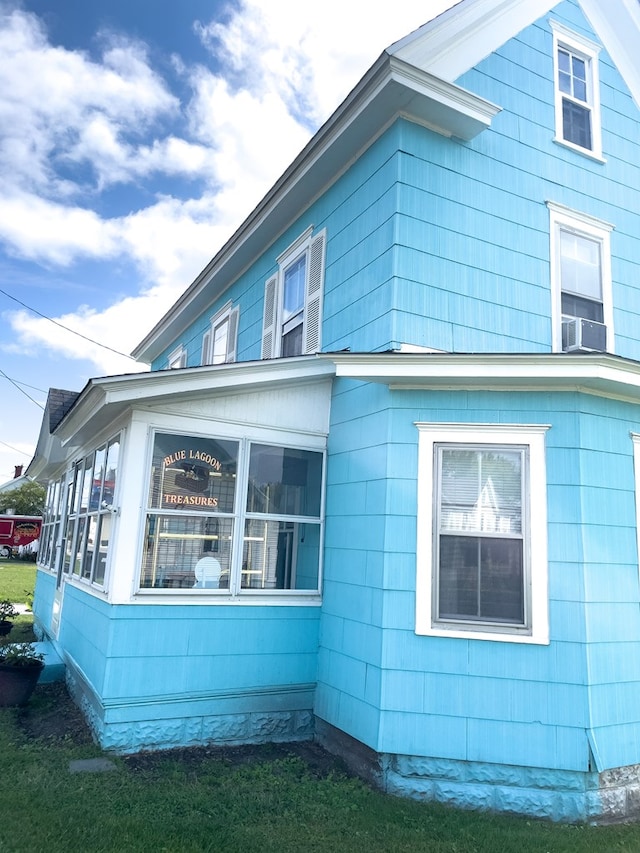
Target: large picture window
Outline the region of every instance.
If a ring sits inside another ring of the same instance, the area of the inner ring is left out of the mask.
[[[546,591],[546,502],[544,468],[544,427],[450,426],[419,424],[420,469],[419,478],[417,597],[417,633],[423,633],[546,642],[548,638]]]
[[[154,435],[147,516],[140,583],[141,590],[203,591],[230,596],[285,591],[289,593],[317,593],[319,589],[323,456],[322,452],[234,440],[164,433]]]

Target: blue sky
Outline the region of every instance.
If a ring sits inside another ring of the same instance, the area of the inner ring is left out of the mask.
[[[326,0],[320,8],[289,0],[27,0],[19,3],[0,0],[0,379],[0,484],[13,476],[15,464],[28,464],[35,446],[48,387],[81,390],[90,377],[144,369],[118,352],[128,354],[189,284],[386,46],[454,3],[450,0],[397,0],[381,12],[367,0]],[[32,309],[85,336],[74,335],[28,309]]]

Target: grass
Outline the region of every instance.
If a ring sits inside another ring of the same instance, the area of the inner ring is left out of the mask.
[[[358,851],[394,853],[593,853],[640,850],[640,826],[595,827],[554,825],[530,820],[464,812],[432,804],[425,804],[385,796],[344,772],[337,761],[319,770],[292,749],[272,746],[242,750],[205,749],[112,758],[116,768],[112,772],[71,774],[68,762],[102,754],[81,732],[75,707],[70,705],[61,685],[38,686],[28,709],[0,709],[0,850],[14,853],[82,851],[92,853],[107,851],[193,853],[224,851],[241,853]],[[62,715],[69,720],[68,731],[36,735],[39,721]]]
[[[0,600],[8,599],[14,603],[26,603],[28,598],[32,599],[35,584],[36,566],[34,562],[18,560],[0,560]]]
[[[244,749],[198,749],[124,757],[110,756],[116,769],[103,773],[70,773],[69,761],[104,756],[91,740],[81,716],[62,685],[39,685],[26,709],[0,709],[0,852],[5,853],[60,853],[78,849],[86,853],[202,853],[207,851],[229,853],[335,853],[365,850],[369,853],[614,853],[640,852],[640,825],[600,827],[556,825],[532,820],[469,812],[382,795],[345,772],[338,760],[312,761],[304,751],[269,745]],[[0,598],[11,597],[10,590],[33,588],[34,565],[0,560]],[[17,619],[13,632],[30,630],[30,615]]]

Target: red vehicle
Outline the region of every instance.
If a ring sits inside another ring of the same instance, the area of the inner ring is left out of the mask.
[[[17,553],[22,546],[28,546],[36,543],[40,536],[42,522],[42,518],[37,516],[0,515],[0,557],[8,558]]]

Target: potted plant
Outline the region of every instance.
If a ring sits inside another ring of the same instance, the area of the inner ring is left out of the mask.
[[[33,643],[23,642],[21,643],[12,643],[0,645],[0,707],[23,705],[27,703],[36,685],[44,664],[43,654],[37,652]]]
[[[12,621],[18,614],[18,613],[13,604],[8,600],[0,601],[0,636],[5,636],[9,634],[12,628]]]

